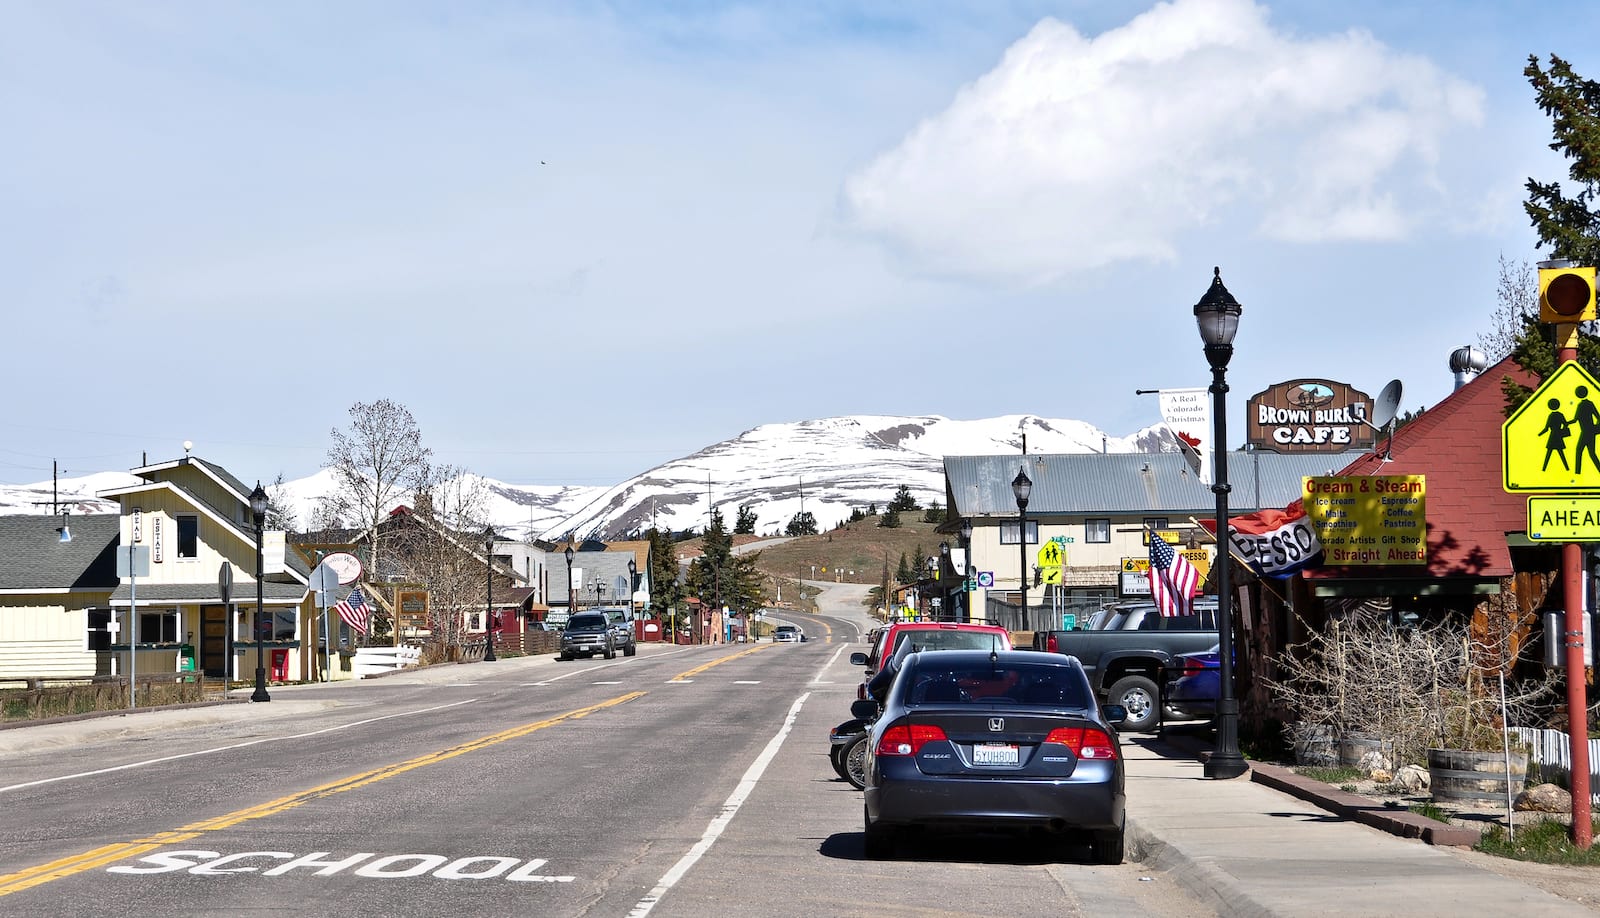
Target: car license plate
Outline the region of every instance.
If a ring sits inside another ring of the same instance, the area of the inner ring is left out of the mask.
[[[983,765],[1017,765],[1019,760],[1018,746],[1010,744],[985,743],[974,745],[973,750],[973,758],[974,764]]]

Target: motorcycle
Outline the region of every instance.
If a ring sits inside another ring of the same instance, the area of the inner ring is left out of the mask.
[[[865,767],[871,729],[882,708],[873,698],[854,702],[850,711],[856,718],[836,727],[830,736],[833,745],[831,751],[835,770],[858,790],[865,788]]]

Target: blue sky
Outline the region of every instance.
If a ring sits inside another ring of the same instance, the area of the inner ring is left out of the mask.
[[[16,3],[0,6],[0,296],[11,338],[1,368],[0,483],[47,479],[52,458],[74,475],[179,455],[183,439],[246,479],[313,473],[351,403],[389,397],[411,408],[438,460],[518,484],[608,484],[763,423],[849,414],[1035,415],[1080,419],[1120,436],[1159,421],[1154,400],[1134,389],[1206,385],[1210,378],[1190,313],[1216,266],[1245,310],[1231,370],[1230,440],[1240,439],[1246,396],[1301,375],[1346,381],[1373,394],[1398,376],[1411,410],[1449,392],[1448,352],[1488,331],[1499,258],[1538,258],[1521,204],[1525,179],[1565,175],[1521,71],[1529,54],[1558,54],[1599,79],[1592,4],[1356,2],[939,2],[917,3]]]

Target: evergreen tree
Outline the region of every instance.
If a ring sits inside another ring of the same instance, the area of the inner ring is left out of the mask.
[[[890,506],[881,517],[878,525],[882,528],[900,528],[902,524],[899,511],[892,506]]]
[[[907,557],[903,551],[900,556],[899,563],[896,572],[896,582],[902,584],[910,583],[914,579],[909,567]]]
[[[903,512],[919,509],[919,504],[911,493],[908,485],[901,484],[898,488],[894,497],[888,505],[888,509]]]
[[[1531,56],[1524,72],[1534,89],[1537,104],[1553,121],[1551,149],[1559,151],[1570,161],[1568,178],[1579,190],[1571,197],[1567,197],[1560,182],[1541,183],[1531,177],[1526,184],[1528,198],[1524,205],[1541,243],[1550,247],[1549,257],[1570,259],[1580,266],[1600,266],[1600,216],[1592,209],[1600,190],[1600,83],[1579,77],[1567,62],[1552,54],[1548,70],[1542,69],[1537,56]],[[1522,330],[1512,354],[1520,365],[1544,379],[1556,370],[1554,326],[1540,323],[1536,313],[1522,317]],[[1600,372],[1600,342],[1591,334],[1579,334],[1578,361],[1588,372]],[[1532,392],[1505,377],[1501,384],[1507,400],[1505,411],[1509,416]]]
[[[931,502],[924,514],[923,519],[924,522],[936,524],[943,523],[946,517],[945,511],[939,502],[936,500]]]
[[[876,516],[878,513],[877,507],[875,502],[871,502],[866,512],[866,516]]]
[[[679,582],[680,573],[673,539],[670,532],[652,528],[645,533],[650,545],[649,581],[651,610],[655,614],[665,617],[674,607],[680,616],[685,610],[683,601],[685,597],[684,584]]]
[[[732,543],[731,534],[726,530],[721,511],[713,508],[710,523],[702,539],[702,553],[690,566],[687,579],[689,592],[709,605],[717,605],[725,601],[728,593],[724,592],[724,586],[731,592],[732,582],[724,583],[724,577],[730,566]]]
[[[865,518],[865,514],[858,508],[853,507],[848,518],[848,522],[859,522]]]
[[[752,510],[749,504],[739,506],[734,530],[734,534],[749,535],[754,534],[758,515]]]
[[[808,511],[796,513],[785,527],[785,534],[792,537],[806,535],[818,535],[818,530],[814,515]]]
[[[926,575],[928,563],[928,558],[920,544],[916,546],[912,562],[912,579],[905,582],[920,579]]]

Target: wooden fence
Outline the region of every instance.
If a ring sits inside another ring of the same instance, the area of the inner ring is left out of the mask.
[[[130,706],[128,677],[124,676],[96,676],[79,678],[47,677],[6,677],[0,680],[0,721],[32,720],[102,711],[124,709]],[[228,685],[221,679],[209,679],[196,672],[138,674],[136,707],[180,704],[223,699]]]

